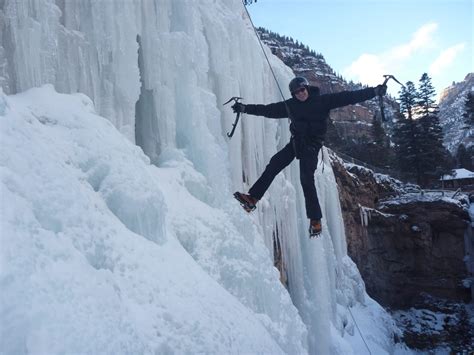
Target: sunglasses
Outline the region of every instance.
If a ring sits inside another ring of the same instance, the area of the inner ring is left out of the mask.
[[[306,90],[306,89],[307,88],[303,87],[298,89],[292,92],[294,93],[292,94],[296,95],[300,94]]]

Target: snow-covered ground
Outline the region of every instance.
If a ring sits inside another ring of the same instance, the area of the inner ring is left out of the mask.
[[[413,349],[419,349],[416,354],[434,354],[438,355],[451,354],[471,354],[474,350],[474,304],[469,304],[457,303],[431,297],[425,295],[425,300],[416,306],[406,310],[400,310],[393,312],[394,318],[404,333],[404,338]]]

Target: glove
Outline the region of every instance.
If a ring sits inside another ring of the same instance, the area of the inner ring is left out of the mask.
[[[245,113],[245,105],[239,102],[237,102],[230,108],[232,108],[234,113]]]
[[[379,85],[375,87],[374,86],[374,91],[376,96],[383,96],[385,95],[387,90],[387,86],[385,85]]]

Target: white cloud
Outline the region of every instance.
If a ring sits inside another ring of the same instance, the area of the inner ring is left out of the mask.
[[[389,51],[391,57],[398,60],[403,59],[407,59],[411,56],[418,50],[434,47],[435,41],[433,35],[436,31],[439,25],[435,23],[430,23],[425,25],[424,25],[414,33],[410,42],[401,45],[394,48]]]
[[[430,75],[436,75],[440,73],[444,69],[450,66],[456,58],[464,49],[466,45],[465,43],[460,43],[444,50],[440,54],[436,59],[431,65],[429,69]]]
[[[398,45],[379,54],[363,54],[356,60],[343,70],[344,75],[356,81],[359,81],[364,84],[375,85],[380,83],[383,74],[389,74],[395,72],[417,53],[421,50],[435,47],[435,42],[434,35],[438,27],[438,23],[428,23],[419,28],[412,36],[409,42]]]
[[[350,66],[344,70],[344,74],[351,78],[355,78],[355,80],[365,84],[374,85],[380,83],[382,77],[387,71],[382,61],[379,56],[370,54],[363,54],[354,62]]]

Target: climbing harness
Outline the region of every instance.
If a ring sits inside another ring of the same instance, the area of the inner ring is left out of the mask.
[[[234,133],[240,117],[241,112],[237,112],[235,121],[234,122],[232,126],[232,129],[230,133],[227,133],[227,135],[230,139],[232,137]],[[239,100],[243,100],[242,99],[241,97],[232,97],[225,103],[222,105],[226,105],[232,101],[236,102],[235,103],[235,104],[239,102]]]
[[[384,109],[384,105],[383,96],[379,94],[378,98],[380,109],[382,121],[384,122],[386,121]],[[404,87],[404,85],[392,75],[383,75],[385,79],[382,85],[383,86],[385,86],[390,79],[392,79],[403,87]]]

